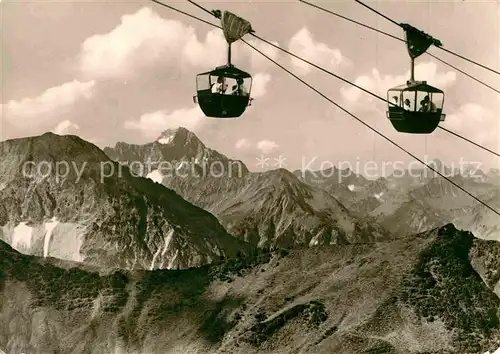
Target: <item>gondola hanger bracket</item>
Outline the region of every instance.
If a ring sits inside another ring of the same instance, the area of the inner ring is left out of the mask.
[[[418,29],[406,23],[400,23],[400,27],[402,27],[405,32],[413,37],[420,37],[419,39],[423,41],[429,42],[433,45],[437,47],[442,47],[442,43],[440,40],[433,37],[425,32]]]

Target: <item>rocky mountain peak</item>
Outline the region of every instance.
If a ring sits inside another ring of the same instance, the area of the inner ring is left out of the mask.
[[[311,187],[303,182],[295,175],[291,172],[283,168],[279,168],[274,170],[266,171],[260,174],[259,179],[262,181],[259,183],[260,187],[267,186],[272,186],[276,191],[281,190],[292,195],[301,195],[304,197],[308,196],[310,191]]]
[[[52,133],[45,133],[44,135],[22,138],[12,139],[0,142],[0,186],[9,181],[14,180],[21,176],[42,177],[54,176],[59,173],[59,177],[71,179],[75,178],[75,172],[79,171],[83,174],[92,174],[96,177],[101,167],[104,163],[111,163],[105,153],[93,144],[73,135],[66,135],[62,136]]]
[[[295,175],[291,172],[283,168],[278,168],[278,169],[266,171],[262,173],[262,176],[267,177],[265,178],[270,177],[276,179],[278,179],[283,182],[294,182],[292,183],[299,182],[299,181],[296,175]]]
[[[85,160],[89,162],[99,162],[109,160],[105,153],[92,143],[86,141],[75,135],[58,135],[50,132],[39,136],[12,139],[0,142],[0,149],[2,156],[17,157],[24,157],[32,161],[43,161],[50,159],[57,161],[68,160]]]
[[[157,143],[164,145],[186,146],[199,147],[206,147],[202,142],[194,133],[183,127],[172,129],[168,129],[161,133],[159,137],[156,140]]]
[[[178,174],[185,176],[186,173],[197,178],[220,173],[240,176],[244,176],[249,172],[247,167],[242,161],[231,159],[206,146],[194,133],[183,127],[173,129],[168,129],[161,133],[155,141],[143,145],[131,144],[120,142],[116,143],[114,148],[108,147],[104,148],[104,152],[112,159],[129,165],[133,171],[140,165],[148,167],[142,169],[142,172],[149,171],[140,175],[147,176],[153,170],[158,169],[162,166],[173,167],[167,171],[167,175]],[[166,172],[162,170],[157,173]],[[137,173],[141,173],[141,171],[134,171]],[[175,169],[175,173],[171,172]]]

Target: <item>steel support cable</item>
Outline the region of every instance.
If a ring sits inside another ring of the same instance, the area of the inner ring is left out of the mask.
[[[390,105],[396,106],[396,104],[387,100],[384,98],[330,71],[299,56],[267,40],[253,33],[249,34],[265,43],[293,57],[306,63],[352,86],[353,86],[366,93]],[[469,139],[448,129],[438,126],[438,128],[473,145],[500,158],[500,154]],[[198,20],[216,27],[222,29],[222,27],[192,15],[180,10],[176,9],[174,10],[183,14],[194,18]],[[206,9],[192,0],[186,0],[208,14],[215,17],[214,13]],[[156,3],[173,9],[174,8],[156,0],[151,0]]]
[[[260,54],[306,86],[350,116],[401,150],[437,174],[442,177],[478,202],[496,214],[500,216],[500,212],[496,210],[462,187],[444,175],[427,164],[419,158],[376,129],[371,126],[325,95],[320,91],[286,68],[245,40],[240,39],[246,44]],[[202,22],[221,29],[222,27],[171,6],[155,0],[150,0],[156,3],[166,7],[172,10],[180,13]],[[200,5],[196,4],[196,6],[201,8],[206,12],[214,15],[213,13],[201,7]],[[191,0],[186,1],[192,2]]]
[[[304,0],[298,0],[301,2],[315,8],[325,12],[358,25],[379,33],[407,44],[405,40],[389,33],[378,29],[347,17],[339,14],[335,12]],[[431,53],[426,52],[426,54],[437,60],[442,63],[456,70],[464,75],[488,88],[499,94],[500,94],[500,90],[495,88],[481,80],[471,75],[455,66],[440,58]]]
[[[498,71],[480,63],[447,49],[440,46],[436,47],[444,51],[457,57],[467,61],[493,73],[500,75],[500,71]],[[398,27],[402,27],[401,24],[392,19],[378,11],[359,0],[353,0],[356,2],[370,10],[389,21],[390,22],[398,26]]]

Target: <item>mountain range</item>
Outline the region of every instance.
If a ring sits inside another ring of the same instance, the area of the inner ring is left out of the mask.
[[[429,165],[452,181],[455,185],[433,171],[415,168],[411,170],[397,171],[391,175],[369,180],[348,170],[302,171],[293,171],[302,181],[328,191],[333,194],[348,208],[358,215],[368,215],[397,237],[422,232],[452,222],[463,229],[472,231],[479,238],[500,240],[500,231],[498,221],[498,215],[468,195],[456,185],[460,186],[496,210],[500,210],[500,172],[493,169],[486,173],[478,169],[466,166],[460,170],[450,168],[437,159],[430,162]]]
[[[205,146],[191,131],[181,128],[166,131],[150,144],[135,145],[122,142],[104,150],[76,136],[43,135],[0,142],[0,354],[70,354],[261,353],[340,353],[437,354],[494,352],[500,345],[500,249],[497,216],[441,177],[418,169],[370,180],[349,170],[303,171],[274,170],[259,173],[250,171],[242,161],[235,160]],[[477,195],[494,208],[499,208],[499,172],[455,173],[438,161],[434,161],[458,185]]]
[[[190,131],[181,128],[165,131],[156,141],[143,145],[119,143],[113,148],[100,149],[76,136],[61,136],[50,133],[41,136],[9,140],[0,143],[0,238],[19,251],[28,254],[80,262],[93,265],[128,269],[185,268],[202,265],[240,254],[247,254],[255,248],[294,248],[336,244],[366,243],[387,241],[428,230],[452,222],[462,229],[469,230],[482,239],[498,239],[500,233],[496,215],[441,177],[419,170],[407,171],[402,175],[369,180],[348,170],[308,171],[289,171],[282,169],[263,172],[251,172],[242,161],[232,159],[206,146]],[[500,206],[499,173],[494,171],[467,176],[463,173],[451,177],[454,182],[481,198],[494,208]],[[450,172],[440,161],[434,161],[439,170]]]
[[[142,167],[142,172],[136,167],[136,173],[149,177],[174,190],[190,202],[213,213],[232,235],[260,247],[291,247],[348,242],[368,242],[393,238],[425,231],[452,222],[462,229],[469,230],[482,239],[500,239],[500,231],[497,220],[498,215],[475,200],[435,172],[423,167],[400,171],[374,180],[370,180],[348,169],[341,170],[336,168],[320,171],[289,171],[280,169],[263,172],[251,172],[242,161],[232,159],[207,147],[191,132],[184,128],[166,130],[153,142],[142,145],[119,142],[112,148],[105,148],[104,152],[111,158],[124,164]],[[459,170],[448,167],[436,158],[428,164],[442,174],[483,201],[500,211],[500,173],[495,169],[486,173],[473,166],[464,166]],[[167,171],[161,168],[160,163],[167,163]]]
[[[135,172],[151,178],[174,190],[190,202],[214,214],[231,234],[258,247],[273,247],[290,248],[324,244],[371,242],[377,240],[391,239],[391,234],[369,217],[355,215],[329,192],[303,182],[292,173],[284,169],[279,169],[261,173],[251,172],[240,160],[233,160],[207,147],[191,132],[183,128],[168,130],[161,134],[156,141],[142,145],[136,145],[120,142],[113,148],[105,148],[104,152],[112,159],[136,169]]]

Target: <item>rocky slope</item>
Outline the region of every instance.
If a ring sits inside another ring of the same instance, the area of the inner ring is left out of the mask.
[[[251,249],[249,245],[229,235],[213,215],[189,203],[173,191],[149,179],[134,177],[127,168],[112,161],[97,147],[75,136],[62,136],[48,133],[41,136],[3,141],[0,145],[0,238],[21,252],[39,256],[48,256],[102,266],[133,269],[180,268],[203,265],[223,257],[233,256],[240,252],[246,253]]]
[[[344,354],[375,353],[468,353],[473,354],[496,350],[500,339],[499,307],[500,300],[494,292],[500,278],[498,274],[500,247],[497,242],[477,240],[469,232],[460,232],[449,224],[439,229],[394,241],[367,245],[335,245],[268,254],[262,250],[246,258],[230,259],[222,263],[188,270],[124,271],[100,274],[69,265],[62,266],[51,259],[22,255],[0,241],[0,349],[9,354],[25,353],[64,354],[144,353],[155,354],[184,353],[340,353]]]
[[[155,142],[144,145],[133,145],[119,142],[114,148],[108,148],[104,150],[110,157],[125,164],[133,165],[132,161],[150,165],[148,170],[143,169],[142,173],[174,190],[192,203],[209,211],[215,215],[231,234],[260,247],[283,247],[287,248],[321,244],[367,242],[391,238],[388,232],[368,217],[355,216],[327,191],[305,184],[290,172],[280,169],[263,173],[251,173],[241,161],[231,159],[206,147],[194,134],[183,128],[174,130],[167,130]]]
[[[323,244],[360,243],[389,239],[390,235],[380,227],[354,215],[327,192],[308,186],[300,181],[288,171],[282,169],[261,173],[253,173],[246,176],[234,187],[235,182],[230,180],[225,183],[221,180],[206,178],[197,187],[204,191],[209,191],[212,183],[218,184],[215,190],[223,196],[205,207],[219,217],[223,225],[233,234],[261,247],[270,247],[274,246],[290,248]],[[190,181],[178,179],[175,188],[189,199],[193,190]],[[178,182],[188,182],[183,185]]]

